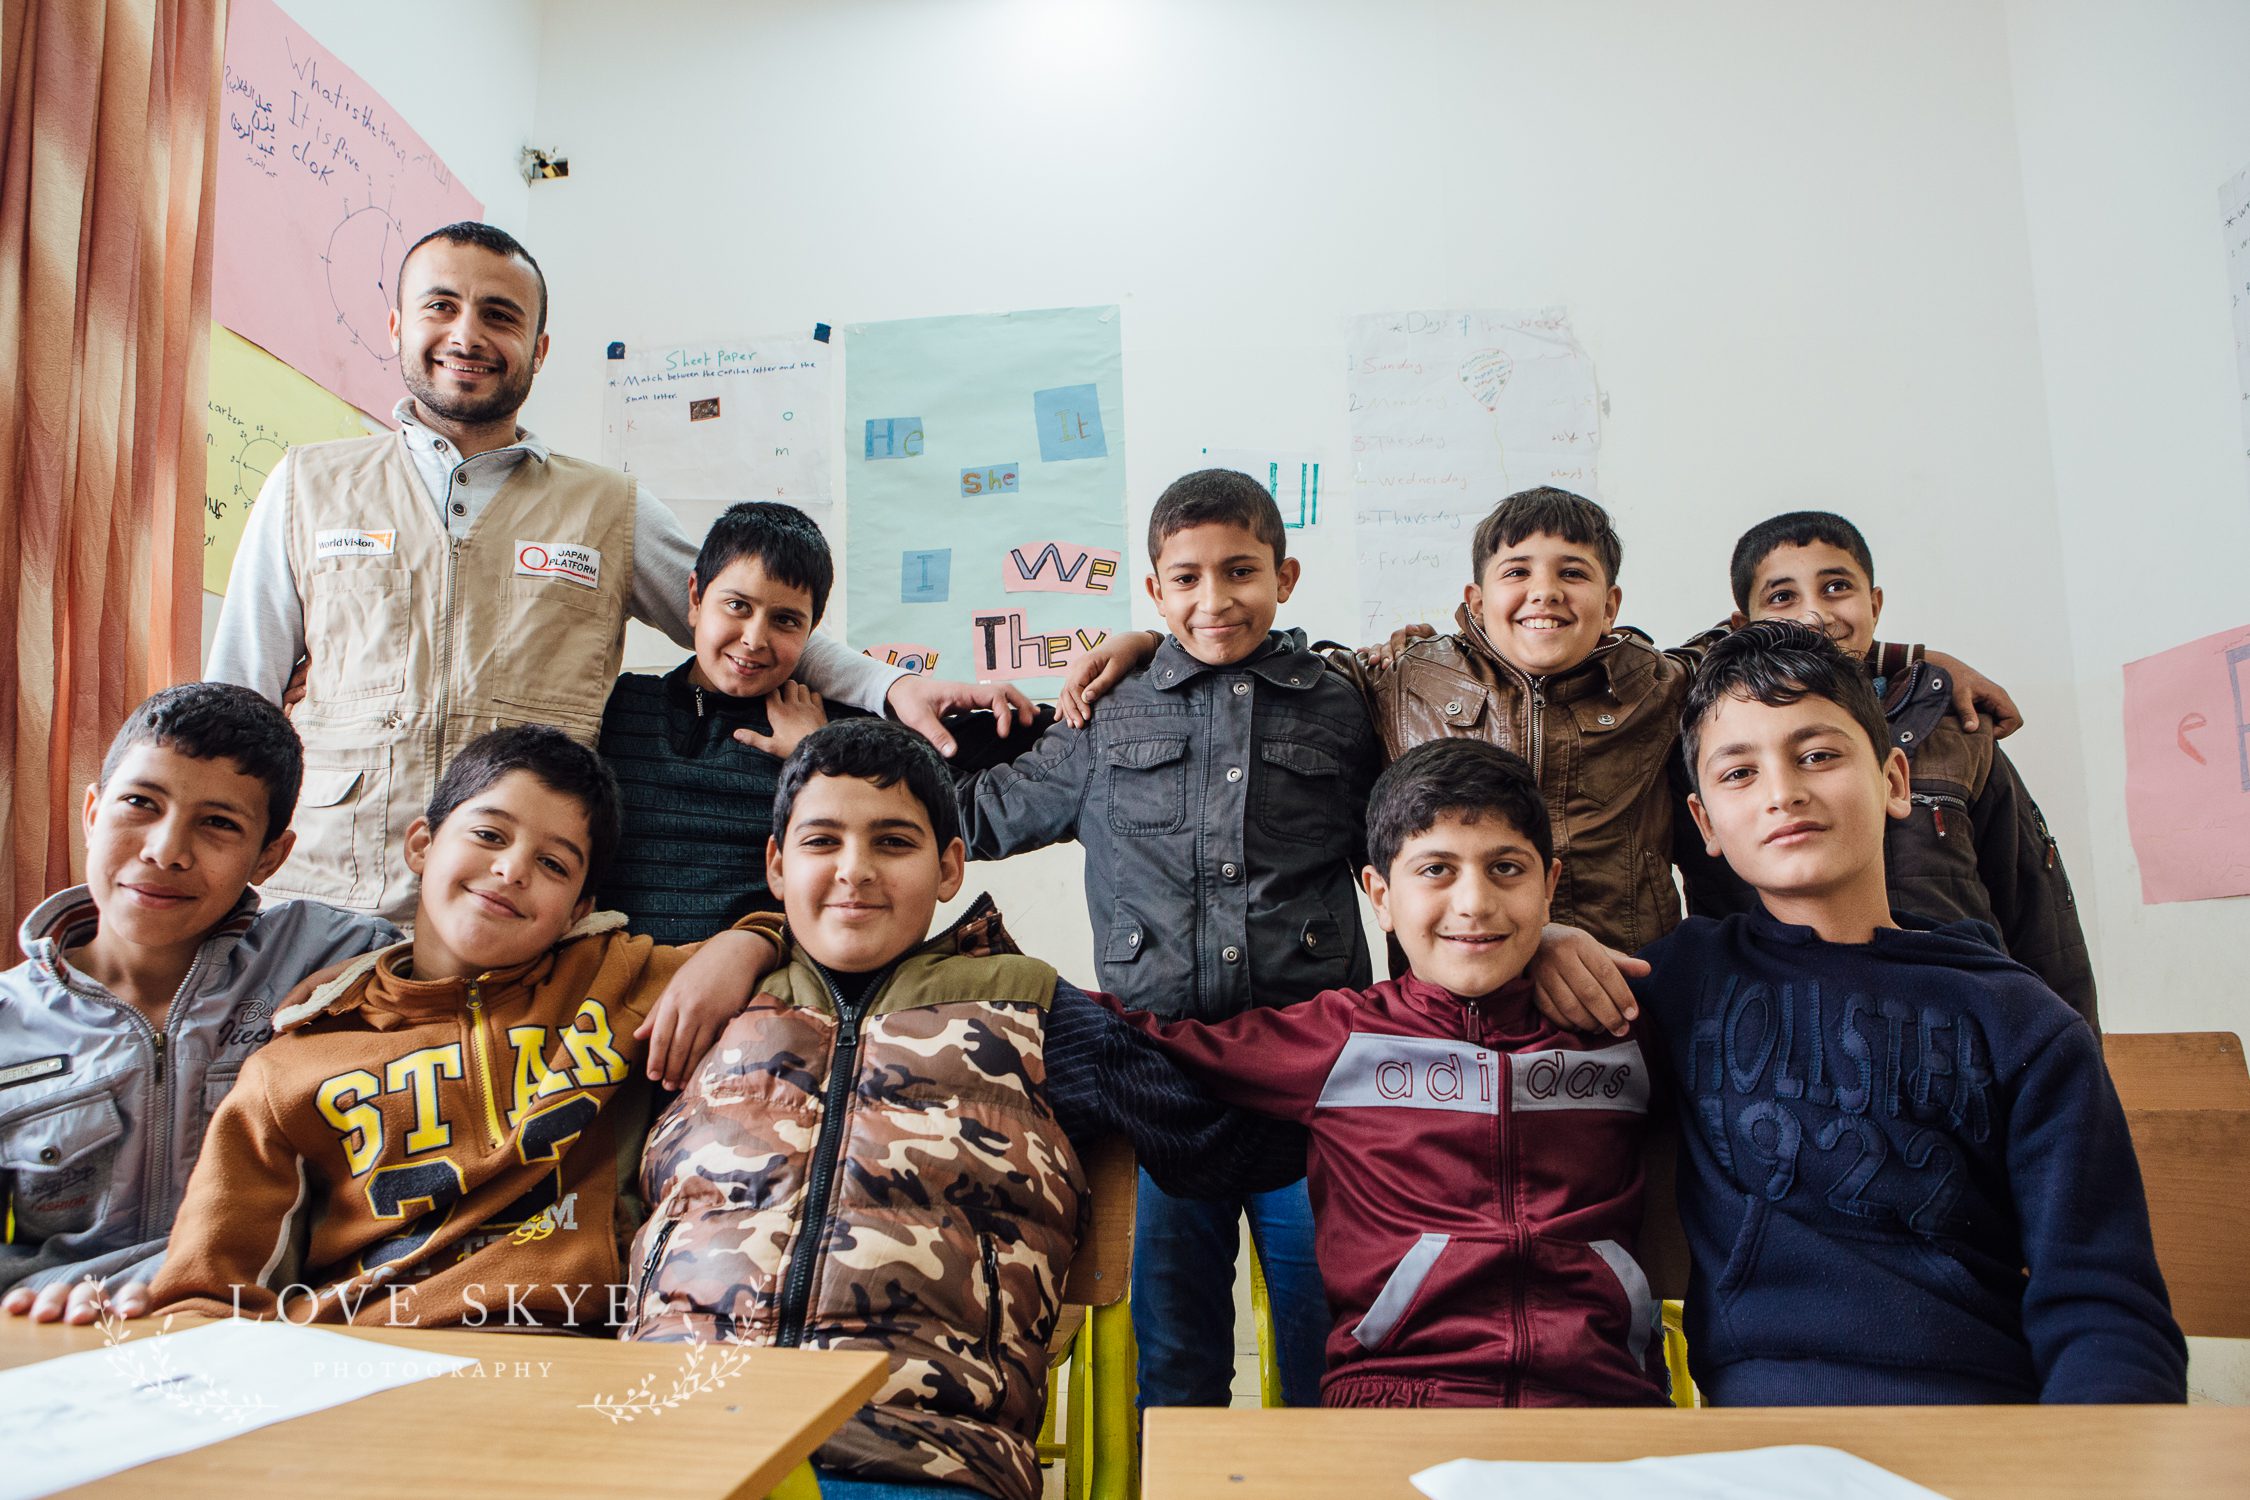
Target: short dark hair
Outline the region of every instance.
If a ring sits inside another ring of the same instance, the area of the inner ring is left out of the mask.
[[[1780,708],[1809,697],[1826,698],[1845,710],[1867,734],[1878,763],[1884,759],[1891,744],[1889,727],[1865,667],[1822,633],[1794,620],[1768,619],[1747,624],[1716,641],[1707,652],[1690,687],[1681,725],[1681,750],[1690,786],[1699,790],[1698,763],[1702,724],[1723,700],[1732,697]]]
[[[300,793],[303,771],[302,741],[280,707],[246,687],[222,682],[196,682],[170,687],[150,696],[134,709],[109,744],[100,771],[99,784],[106,784],[127,752],[136,745],[157,745],[197,760],[230,759],[243,774],[263,783],[267,800],[265,844],[270,844],[288,828]]]
[[[402,307],[405,268],[415,251],[433,240],[442,240],[453,244],[478,246],[505,257],[521,259],[532,269],[538,284],[540,296],[536,319],[535,335],[544,333],[547,320],[548,290],[543,271],[536,260],[515,237],[496,226],[478,221],[459,221],[430,231],[413,243],[401,259],[394,285],[394,303]]]
[[[1501,548],[1515,546],[1533,534],[1544,533],[1594,549],[1612,585],[1616,584],[1622,560],[1622,544],[1605,509],[1593,501],[1557,487],[1540,487],[1517,492],[1503,499],[1477,527],[1472,544],[1473,581],[1481,585],[1487,564]]]
[[[1430,829],[1443,814],[1455,814],[1472,823],[1489,814],[1503,819],[1530,840],[1542,864],[1542,876],[1554,853],[1549,810],[1532,769],[1522,757],[1482,741],[1447,737],[1417,745],[1385,769],[1372,788],[1366,821],[1369,861],[1388,879],[1392,861],[1408,840]]]
[[[707,591],[713,579],[730,564],[745,557],[757,560],[769,577],[781,584],[805,589],[811,596],[812,624],[819,623],[834,584],[834,562],[826,539],[810,516],[790,505],[763,501],[737,503],[724,511],[705,536],[693,568],[698,589]]]
[[[1181,476],[1164,489],[1151,513],[1147,536],[1149,567],[1155,569],[1163,544],[1174,534],[1198,525],[1219,524],[1241,527],[1272,548],[1277,568],[1287,557],[1286,531],[1278,505],[1263,484],[1242,471],[1224,468],[1206,468]]]
[[[590,844],[581,891],[595,891],[613,858],[621,837],[620,797],[614,775],[597,753],[558,729],[547,725],[522,725],[488,731],[467,743],[446,767],[424,812],[433,833],[464,803],[515,771],[527,772],[549,790],[578,802],[588,822]]]
[[[1779,547],[1824,543],[1845,551],[1857,562],[1871,585],[1874,577],[1871,553],[1861,532],[1845,517],[1826,511],[1798,511],[1775,516],[1748,529],[1736,543],[1730,566],[1730,580],[1737,609],[1747,613],[1759,566]]]
[[[902,782],[927,813],[940,850],[961,834],[952,774],[943,757],[919,733],[882,719],[869,717],[840,720],[821,727],[803,739],[781,768],[772,810],[772,825],[777,841],[785,838],[794,801],[806,782],[817,776],[857,778],[884,789]]]

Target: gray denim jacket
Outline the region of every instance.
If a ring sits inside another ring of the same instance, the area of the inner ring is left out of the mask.
[[[1237,667],[1211,668],[1167,638],[1148,668],[1104,697],[1085,732],[1058,723],[1018,760],[959,780],[958,806],[971,858],[998,858],[1075,838],[1086,851],[1086,892],[1102,986],[1126,1004],[1168,1018],[1223,1020],[1258,1004],[1289,1004],[1336,986],[1364,987],[1371,963],[1357,909],[1356,874],[1364,858],[1366,800],[1380,763],[1373,725],[1358,687],[1306,646],[1303,631],[1275,631],[1262,655]]]
[[[48,898],[26,918],[18,937],[28,959],[0,977],[0,1290],[97,1277],[109,1288],[154,1274],[211,1116],[250,1054],[272,1036],[271,1011],[299,980],[318,969],[399,940],[399,932],[384,921],[299,900],[264,908],[250,890],[203,942],[159,1032],[139,1012],[66,963],[63,953],[92,939],[99,917],[88,888],[79,885]]]

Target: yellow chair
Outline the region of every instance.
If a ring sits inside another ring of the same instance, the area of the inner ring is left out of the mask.
[[[1268,1291],[1260,1260],[1253,1241],[1249,1248],[1251,1300],[1259,1364],[1259,1389],[1261,1406],[1270,1409],[1285,1406],[1278,1363],[1278,1344]]]
[[[801,1463],[768,1493],[768,1500],[820,1500],[820,1490],[810,1460]]]
[[[1037,1448],[1042,1462],[1064,1461],[1066,1500],[1135,1500],[1138,1494],[1137,1354],[1127,1300],[1137,1192],[1137,1163],[1123,1139],[1107,1138],[1084,1156],[1092,1198],[1090,1230],[1073,1260],[1063,1291],[1065,1321],[1082,1318],[1068,1342],[1069,1382],[1060,1443],[1056,1441],[1056,1362],[1050,1362],[1047,1411]]]

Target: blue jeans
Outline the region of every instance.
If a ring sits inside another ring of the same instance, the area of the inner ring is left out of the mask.
[[[1131,1297],[1141,1407],[1229,1405],[1234,1374],[1233,1279],[1239,1244],[1238,1222],[1246,1213],[1266,1282],[1278,1347],[1276,1352],[1285,1402],[1292,1406],[1317,1406],[1330,1316],[1313,1251],[1312,1215],[1304,1183],[1238,1200],[1211,1201],[1174,1198],[1157,1187],[1144,1170],[1139,1177]]]
[[[816,1466],[815,1473],[823,1500],[990,1500],[983,1491],[949,1483],[910,1480],[888,1481],[851,1478],[837,1475],[824,1468]]]

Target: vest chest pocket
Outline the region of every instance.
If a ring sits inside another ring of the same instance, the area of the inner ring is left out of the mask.
[[[541,717],[557,714],[578,715],[597,726],[616,672],[623,635],[615,601],[603,590],[558,578],[514,578],[509,587],[510,610],[503,640],[492,656],[496,670],[476,688],[495,702],[530,711]]]
[[[378,905],[384,881],[391,755],[387,746],[358,749],[317,743],[306,746],[303,784],[292,825],[298,837],[287,859],[262,889],[268,897],[308,897],[351,909],[372,910]]]
[[[305,587],[304,616],[307,655],[309,660],[308,698],[314,705],[396,695],[403,689],[412,594],[410,576],[403,568],[362,563],[314,571]]]
[[[112,1095],[106,1090],[41,1107],[0,1129],[0,1176],[5,1176],[17,1240],[33,1242],[58,1234],[82,1233],[93,1228],[111,1214],[110,1199],[122,1196],[115,1167],[125,1124]]]
[[[1104,752],[1109,820],[1112,830],[1124,835],[1147,836],[1178,832],[1186,826],[1187,736],[1178,735],[1146,738],[1114,744]]]

